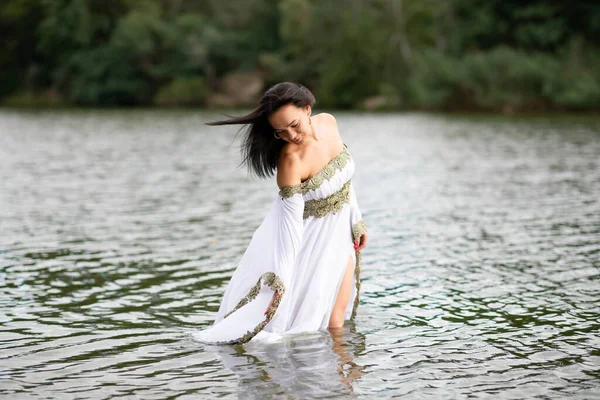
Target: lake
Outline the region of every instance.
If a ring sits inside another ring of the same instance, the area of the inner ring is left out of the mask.
[[[317,332],[291,336],[279,343],[258,345],[210,346],[194,341],[191,333],[212,323],[228,280],[277,193],[276,181],[255,179],[240,165],[238,127],[206,127],[203,122],[221,117],[217,112],[182,110],[58,110],[36,111],[1,109],[0,120],[0,396],[7,398],[105,399],[115,397],[152,399],[179,398],[359,398],[364,399],[551,398],[592,399],[600,396],[600,117],[537,117],[408,113],[391,114],[335,112],[343,139],[357,164],[353,183],[369,234],[369,244],[363,251],[361,300],[355,321],[346,321],[343,333]]]

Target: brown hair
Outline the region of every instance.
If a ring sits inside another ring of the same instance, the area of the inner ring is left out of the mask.
[[[275,138],[273,134],[273,129],[268,120],[268,116],[283,106],[291,103],[298,107],[303,107],[307,105],[313,106],[315,99],[309,89],[295,82],[282,82],[273,86],[266,91],[260,100],[258,107],[246,115],[223,120],[207,122],[206,124],[211,126],[241,124],[249,126],[244,130],[245,135],[241,149],[242,155],[242,163],[258,176],[265,178],[273,175],[276,169],[280,152],[286,142]]]

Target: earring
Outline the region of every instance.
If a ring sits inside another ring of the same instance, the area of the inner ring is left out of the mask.
[[[309,118],[309,124],[312,124],[312,119],[310,115]]]
[[[277,139],[281,139],[281,137],[277,134],[278,133],[274,131],[273,134],[273,136]]]

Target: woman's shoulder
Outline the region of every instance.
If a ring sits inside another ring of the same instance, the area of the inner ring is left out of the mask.
[[[326,129],[322,129],[322,134],[327,138],[327,142],[331,144],[334,143],[334,147],[338,146],[344,143],[338,128],[337,120],[332,114],[326,113],[322,113],[318,114],[314,117],[319,119],[319,124]]]
[[[281,188],[287,186],[294,186],[301,183],[301,160],[298,152],[292,151],[286,151],[286,147],[283,148],[280,154],[277,165],[277,185]]]
[[[313,118],[317,118],[321,121],[325,123],[327,123],[337,125],[337,123],[336,119],[332,114],[323,112],[314,116]]]

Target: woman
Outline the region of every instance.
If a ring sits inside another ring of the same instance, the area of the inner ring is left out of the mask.
[[[223,344],[244,343],[255,337],[278,337],[285,334],[338,328],[342,327],[345,319],[354,317],[358,303],[360,284],[360,252],[367,244],[367,233],[351,182],[355,164],[339,134],[335,118],[331,114],[322,113],[312,117],[311,112],[315,99],[308,89],[296,83],[284,82],[271,87],[263,96],[257,108],[245,116],[207,123],[211,125],[242,124],[248,125],[242,149],[243,160],[257,176],[268,177],[277,172],[278,195],[262,223],[255,232],[248,247],[228,284],[214,323],[209,329],[195,333],[195,338],[208,343]]]

